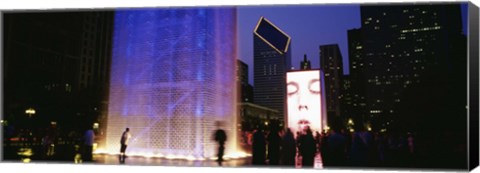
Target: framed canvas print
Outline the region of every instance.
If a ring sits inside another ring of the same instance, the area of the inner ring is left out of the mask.
[[[1,119],[1,162],[25,165],[39,164],[81,165],[193,167],[198,168],[241,168],[242,172],[251,169],[301,171],[316,169],[323,170],[425,170],[469,171],[478,166],[479,149],[478,78],[478,5],[466,2],[435,2],[312,4],[287,4],[164,6],[52,9],[1,9],[1,62],[2,90]]]

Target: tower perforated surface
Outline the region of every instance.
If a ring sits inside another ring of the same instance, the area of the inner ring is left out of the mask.
[[[226,153],[235,151],[236,145],[235,138],[236,134],[235,81],[236,47],[236,13],[234,9],[224,8],[211,8],[207,9],[192,8],[184,9],[119,10],[115,15],[108,117],[105,151],[112,153],[119,153],[121,135],[126,127],[130,128],[132,136],[128,146],[127,153],[157,154],[199,158],[210,157],[216,155],[216,144],[212,137],[216,121],[224,122],[223,128],[227,131],[228,138],[226,146]]]

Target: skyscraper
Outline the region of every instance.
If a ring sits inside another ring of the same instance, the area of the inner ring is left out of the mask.
[[[348,80],[349,85],[344,85],[347,93],[351,100],[351,104],[346,103],[347,107],[341,108],[349,112],[349,115],[345,115],[353,119],[357,123],[365,123],[366,109],[366,98],[365,100],[366,95],[365,91],[366,83],[364,75],[365,65],[363,58],[364,56],[363,52],[362,31],[361,29],[352,29],[348,31],[348,51],[350,64],[349,65],[350,74],[344,79]]]
[[[327,115],[329,121],[342,120],[340,106],[340,100],[342,85],[343,69],[343,65],[342,56],[340,52],[339,46],[336,44],[332,44],[328,45],[320,45],[320,68],[324,74],[325,85],[326,95]]]
[[[311,69],[311,64],[310,60],[307,60],[307,56],[305,54],[304,56],[304,60],[300,62],[300,69],[305,70]]]
[[[436,77],[446,79],[463,78],[453,83],[466,83],[465,79],[466,73],[462,72],[466,64],[466,57],[457,46],[461,37],[462,27],[461,23],[460,4],[444,4],[440,5],[430,4],[420,5],[401,5],[373,6],[369,5],[361,6],[362,40],[363,54],[363,67],[366,84],[366,98],[368,118],[378,126],[385,127],[392,123],[393,115],[398,111],[397,107],[404,101],[400,98],[406,94],[403,93],[416,85],[423,85],[431,81]],[[461,87],[454,91],[459,95],[466,96],[466,88]],[[448,86],[443,84],[434,88]],[[359,71],[351,73],[363,73]],[[462,101],[467,99],[459,99]]]
[[[253,86],[248,83],[249,79],[248,70],[248,65],[242,61],[241,60],[237,60],[237,68],[236,72],[237,76],[237,87],[239,90],[239,94],[240,92],[238,99],[240,99],[240,102],[253,102]]]
[[[253,33],[254,41],[254,97],[255,103],[279,111],[280,116],[284,116],[285,92],[285,75],[286,71],[290,69],[291,65],[291,56],[290,49],[291,37],[281,30],[275,25],[264,17],[261,17],[258,22]]]

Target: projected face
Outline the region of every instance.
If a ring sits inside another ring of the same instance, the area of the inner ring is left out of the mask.
[[[320,131],[321,127],[321,91],[320,72],[317,70],[313,71],[305,71],[287,72],[287,95],[288,127],[293,130],[295,135],[299,130],[302,134],[308,125],[313,132]]]

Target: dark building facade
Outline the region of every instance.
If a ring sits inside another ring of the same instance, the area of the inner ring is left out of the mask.
[[[64,118],[66,114],[71,114],[71,111],[74,106],[74,97],[77,89],[78,79],[78,73],[77,69],[80,58],[80,41],[82,32],[80,23],[71,23],[72,20],[76,20],[81,21],[81,13],[5,13],[3,16],[3,35],[5,39],[3,43],[4,49],[3,60],[4,101],[3,103],[5,119],[12,125],[18,128],[34,128],[34,126],[47,126],[52,121],[59,121]],[[31,125],[25,124],[28,120],[22,118],[25,117],[25,110],[32,108],[36,113],[30,119],[36,123]]]
[[[239,102],[254,102],[253,97],[253,86],[248,83],[249,79],[248,70],[248,65],[240,60],[237,60],[237,68],[236,72],[237,76],[237,87],[239,91],[239,96],[238,96],[240,100]]]
[[[91,117],[89,121],[94,121],[100,124],[99,128],[100,134],[104,134],[107,120],[108,100],[110,73],[110,68],[112,53],[112,43],[114,15],[113,11],[92,11],[83,13],[82,14],[82,26],[81,49],[79,71],[78,77],[79,99],[81,99],[82,103],[79,108],[84,115],[83,116]]]
[[[245,102],[239,104],[239,112],[241,128],[242,131],[252,131],[256,128],[261,128],[265,130],[267,130],[269,125],[269,123],[277,122],[280,123],[275,125],[283,126],[282,121],[283,117],[279,114],[278,110],[271,109],[266,107],[251,103]]]
[[[287,70],[291,68],[291,59],[290,46],[291,38],[276,26],[265,18],[261,17],[254,31],[254,96],[255,104],[278,110],[280,115],[284,115],[285,93],[285,74]]]
[[[337,44],[333,44],[329,45],[320,45],[320,68],[324,73],[324,78],[326,94],[326,102],[328,121],[334,121],[334,120],[343,122],[343,117],[341,114],[340,102],[342,89],[343,66],[343,62],[339,47]]]
[[[365,65],[363,57],[364,57],[363,51],[362,34],[361,29],[352,29],[348,31],[348,50],[350,65],[349,63],[349,68],[350,74],[344,78],[350,83],[344,87],[348,91],[345,91],[349,96],[351,100],[351,104],[347,104],[345,108],[349,112],[348,116],[354,120],[357,124],[360,123],[365,126],[366,124],[365,116],[367,115],[366,110],[366,92],[365,94],[366,81],[364,75]]]
[[[45,127],[52,123],[66,130],[80,127],[79,118],[89,114],[93,122],[96,118],[82,106],[102,102],[100,98],[104,96],[98,88],[108,87],[108,80],[110,60],[111,42],[111,30],[113,19],[113,12],[42,12],[20,13],[11,12],[3,14],[4,55],[3,71],[4,89],[4,112],[6,120],[12,125],[19,127],[27,121],[18,117],[24,117],[25,110],[30,108],[35,110],[35,115],[31,118],[36,122],[34,126],[25,126],[28,128]],[[103,17],[105,22],[94,22],[97,17]],[[89,86],[83,84],[89,79]],[[95,96],[95,100],[85,95]],[[96,107],[99,112],[101,107]],[[86,88],[97,88],[87,90]]]
[[[444,111],[442,115],[449,111],[455,110],[456,114],[462,115],[466,104],[461,97],[466,97],[466,87],[460,86],[466,84],[466,73],[464,69],[466,65],[466,48],[461,46],[466,44],[462,39],[462,31],[460,5],[446,5],[419,4],[415,5],[361,6],[361,20],[362,24],[361,33],[362,42],[359,46],[363,49],[363,58],[360,54],[359,64],[354,64],[361,68],[351,71],[352,74],[362,74],[366,82],[366,111],[369,121],[379,128],[386,128],[396,123],[392,122],[400,116],[407,115],[406,110],[401,107],[409,102],[404,100],[407,95],[419,91],[423,86],[428,93],[436,89],[440,92],[431,95],[441,94],[440,88],[456,93],[454,97],[460,97],[460,102],[457,108]],[[441,100],[433,99],[419,104]],[[426,88],[424,87],[435,84],[436,87]],[[446,87],[453,85],[456,89]],[[421,100],[412,98],[416,96],[411,96],[411,100]],[[434,97],[426,95],[425,99]],[[408,113],[412,115],[421,111]],[[359,31],[350,31],[353,40],[353,32]],[[421,121],[419,116],[416,121]],[[398,115],[401,111],[403,115]]]

